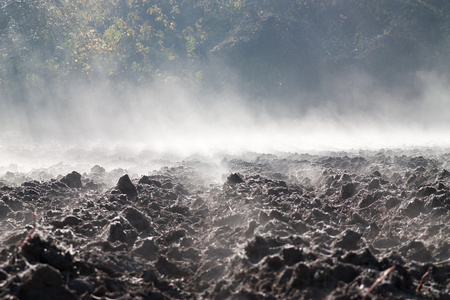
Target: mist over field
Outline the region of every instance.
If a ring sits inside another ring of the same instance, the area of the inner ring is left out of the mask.
[[[450,90],[448,70],[450,24],[447,4],[437,1],[380,1],[370,4],[361,4],[357,1],[282,1],[278,3],[249,1],[196,1],[149,2],[143,1],[65,2],[50,1],[1,1],[0,50],[0,85],[0,165],[6,166],[12,163],[39,165],[61,161],[118,154],[130,157],[147,150],[153,153],[176,153],[180,155],[254,152],[300,152],[413,147],[445,147],[449,145],[450,114]]]
[[[450,0],[0,0],[0,299],[142,299],[449,299],[450,293],[450,20]]]

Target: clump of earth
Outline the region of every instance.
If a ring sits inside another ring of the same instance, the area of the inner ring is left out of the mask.
[[[350,299],[450,299],[450,154],[392,150],[351,153],[338,152],[320,155],[300,154],[249,154],[238,156],[226,156],[218,162],[192,157],[140,175],[116,169],[110,171],[99,165],[92,166],[91,171],[81,173],[76,170],[53,177],[38,178],[28,174],[9,172],[0,177],[0,299]]]

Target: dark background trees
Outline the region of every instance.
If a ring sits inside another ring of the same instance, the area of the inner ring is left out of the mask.
[[[324,78],[331,77],[353,68],[361,69],[385,84],[403,83],[418,70],[436,69],[447,71],[449,66],[450,42],[450,5],[448,1],[428,0],[382,0],[372,1],[338,0],[321,1],[315,0],[298,1],[278,0],[203,1],[183,0],[72,0],[9,0],[0,2],[0,90],[18,95],[24,86],[45,89],[49,86],[68,84],[74,79],[94,83],[99,79],[105,79],[119,86],[140,86],[156,80],[176,80],[190,84],[222,87],[232,83],[241,91],[253,96],[291,95],[300,89],[320,89]],[[221,68],[216,68],[219,62],[233,71],[236,76],[226,76]]]

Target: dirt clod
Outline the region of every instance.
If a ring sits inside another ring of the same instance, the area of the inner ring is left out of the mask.
[[[61,179],[35,180],[24,175],[6,174],[0,177],[0,299],[316,299],[447,299],[449,294],[450,246],[448,239],[450,232],[450,182],[448,154],[431,156],[387,150],[383,152],[334,153],[330,155],[292,154],[279,155],[248,154],[244,157],[232,156],[216,161],[188,159],[139,175],[128,176],[123,169],[108,170],[98,165],[93,166],[90,173],[70,173]],[[96,189],[85,188],[88,183],[96,184]]]

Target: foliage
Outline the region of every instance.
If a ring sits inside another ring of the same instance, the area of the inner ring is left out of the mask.
[[[242,89],[261,94],[319,86],[322,77],[356,65],[379,77],[388,81],[423,68],[448,65],[450,38],[450,5],[448,1],[430,0],[391,0],[369,1],[345,0],[257,0],[103,0],[9,0],[0,2],[0,89],[5,90],[17,89],[24,85],[44,88],[51,84],[61,84],[77,77],[92,82],[101,78],[123,85],[136,85],[145,84],[157,78],[164,79],[176,78],[197,84],[212,84],[215,78],[223,78],[208,61],[222,61],[240,76]]]

